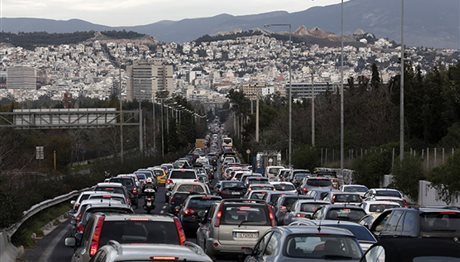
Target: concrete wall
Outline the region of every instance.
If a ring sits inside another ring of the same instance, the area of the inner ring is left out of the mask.
[[[9,242],[7,235],[5,232],[0,232],[0,261],[3,262],[15,262],[18,255],[18,249]]]
[[[438,195],[438,191],[434,188],[431,186],[431,182],[422,180],[420,181],[419,182],[419,199],[418,201],[420,206],[441,206],[448,205],[448,204],[441,200]],[[455,199],[450,205],[459,206],[460,206],[460,198]]]

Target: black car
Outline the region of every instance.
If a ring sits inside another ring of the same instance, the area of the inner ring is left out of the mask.
[[[133,178],[128,176],[124,176],[122,177],[116,177],[110,178],[109,182],[112,183],[119,183],[123,185],[127,190],[128,191],[131,204],[137,207],[138,205],[138,196],[139,192],[137,187]]]
[[[386,238],[381,240],[370,248],[361,259],[361,262],[384,262],[388,261],[409,262],[456,262],[460,261],[460,243],[452,239],[414,238]]]
[[[178,191],[171,195],[169,199],[169,213],[176,215],[178,214],[182,206],[187,198],[192,195],[205,195],[203,194],[202,194],[194,192],[182,192]]]
[[[227,198],[238,198],[242,197],[246,194],[246,190],[247,190],[243,182],[237,181],[219,181],[215,186],[215,190],[216,194],[224,199]]]
[[[460,237],[460,210],[455,210],[432,208],[393,208],[395,209],[386,210],[375,219],[371,226],[370,231],[381,238],[393,237],[414,237],[449,238]]]
[[[201,218],[213,203],[217,202],[222,200],[222,198],[218,196],[206,195],[189,195],[182,206],[181,210],[179,211],[178,216],[181,222],[185,232],[187,234],[195,233],[199,226],[199,221],[200,223]]]

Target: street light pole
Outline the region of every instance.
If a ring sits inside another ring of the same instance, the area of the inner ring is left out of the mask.
[[[288,123],[289,121],[288,148],[288,163],[289,167],[292,167],[292,91],[292,87],[291,83],[292,79],[291,65],[292,61],[292,25],[290,24],[270,24],[263,26],[265,27],[282,26],[287,26],[289,29],[289,61],[288,65],[289,71],[289,90],[288,94],[289,100],[288,104],[289,110],[289,117]]]
[[[142,155],[143,151],[143,122],[142,109],[142,105],[140,100],[139,102],[139,150]]]
[[[314,72],[312,69],[311,76],[311,88],[312,92],[311,109],[311,123],[312,127],[311,134],[312,135],[311,139],[312,147],[315,147],[315,98],[314,79]]]
[[[164,159],[164,152],[165,154],[164,145],[164,102],[163,104],[164,99],[162,97],[161,99],[161,142],[162,148],[161,146],[162,152],[162,156]]]
[[[344,19],[343,0],[341,0],[341,65],[340,82],[341,80],[340,87],[340,173],[343,174],[344,164],[344,84],[343,86],[344,76],[343,68],[344,60]]]
[[[122,80],[121,71],[121,67],[120,65],[119,72],[119,80],[120,84],[119,97],[119,101],[120,119],[120,158],[122,165],[124,161],[124,150],[123,145],[124,147],[123,136],[123,124],[124,120],[123,117],[122,98]]]
[[[401,62],[400,83],[400,160],[401,162],[404,158],[404,72],[405,74],[404,65],[405,67],[404,62],[405,58],[404,53],[405,53],[404,40],[404,33],[403,29],[404,23],[404,0],[401,0]]]

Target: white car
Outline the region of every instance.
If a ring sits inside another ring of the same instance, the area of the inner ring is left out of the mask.
[[[290,182],[270,182],[274,187],[276,191],[280,191],[283,192],[296,194],[298,193],[296,187]]]
[[[265,176],[269,178],[272,181],[276,179],[279,171],[280,170],[286,168],[283,166],[267,166],[265,170]]]
[[[350,184],[348,185],[344,185],[340,186],[339,190],[343,192],[357,193],[360,194],[361,197],[364,197],[364,194],[368,192],[369,190],[366,186],[358,184]]]
[[[402,206],[398,203],[396,202],[386,201],[364,201],[361,206],[365,211],[366,213],[374,216],[383,212],[384,210],[392,208],[397,208]]]
[[[369,190],[364,196],[364,200],[367,201],[386,201],[395,202],[399,204],[403,207],[407,207],[407,203],[403,197],[402,193],[399,191],[395,189],[383,188],[375,188],[373,189],[369,189]]]

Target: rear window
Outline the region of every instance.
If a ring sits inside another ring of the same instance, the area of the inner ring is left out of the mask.
[[[111,177],[110,182],[119,183],[120,183],[124,186],[128,188],[130,188],[134,186],[133,181],[130,179],[116,178],[112,178]]]
[[[205,191],[203,187],[199,185],[193,185],[185,184],[183,185],[179,185],[177,189],[177,191],[184,192],[190,192],[205,193]]]
[[[320,203],[303,203],[305,204],[301,204],[300,211],[303,212],[307,212],[314,213],[317,209],[326,204]]]
[[[166,244],[180,245],[179,239],[175,225],[173,222],[150,221],[127,221],[105,221],[102,228],[100,240],[100,246],[106,245],[109,240],[115,240],[122,244],[127,243],[143,243]]]
[[[345,208],[331,208],[328,212],[326,216],[326,219],[337,220],[347,220],[355,222],[359,221],[360,219],[366,215],[366,214],[363,210],[359,209]]]
[[[244,184],[241,182],[225,182],[227,183],[222,183],[222,188],[245,188]]]
[[[163,174],[164,174],[162,170],[155,170],[153,171],[156,177],[157,176],[163,176]]]
[[[296,189],[294,185],[288,184],[274,184],[274,188],[278,191],[291,191]]]
[[[260,205],[226,205],[223,209],[221,221],[221,224],[226,225],[238,225],[243,222],[243,224],[248,225],[267,225],[267,226],[271,225],[270,221],[267,214],[267,207]]]
[[[326,226],[330,227],[334,227],[343,228],[349,230],[358,240],[363,241],[371,241],[375,242],[376,240],[373,236],[371,232],[363,226],[358,225],[336,224],[329,224]]]
[[[368,188],[363,186],[346,186],[348,187],[344,187],[344,192],[351,192],[366,193],[368,190]]]
[[[268,194],[267,192],[254,192],[253,194],[252,192],[250,199],[265,200]]]
[[[306,183],[307,185],[317,187],[327,187],[332,186],[332,182],[330,180],[326,179],[308,179]]]
[[[421,220],[420,225],[421,223],[421,231],[425,233],[444,233],[448,235],[452,235],[459,236],[460,234],[460,213],[452,211],[446,211],[442,212],[436,212],[422,213],[420,216]]]
[[[380,212],[380,213],[387,209],[400,207],[400,205],[394,204],[395,205],[387,204],[371,204],[369,207],[369,212]]]
[[[271,204],[275,204],[282,195],[283,197],[283,194],[271,194],[270,199],[271,197],[270,202]]]
[[[401,198],[402,197],[400,193],[398,191],[390,190],[377,190],[376,192],[376,196],[380,196],[395,197]]]
[[[251,189],[254,190],[273,190],[273,186],[272,185],[268,185],[268,184],[266,185],[255,185],[251,186]]]
[[[255,178],[248,178],[248,179],[247,183],[250,184],[269,184],[269,180],[266,178],[261,177],[257,177]]]
[[[287,242],[285,253],[289,257],[305,259],[321,259],[342,260],[341,257],[345,260],[353,259],[358,260],[361,258],[361,250],[357,242],[351,237],[336,235],[295,235],[288,238],[286,242]]]
[[[355,194],[337,194],[333,195],[333,200],[336,202],[358,202],[358,203],[362,202],[362,200],[360,196]]]
[[[170,175],[170,179],[195,179],[197,178],[195,172],[193,171],[187,171],[183,170],[185,171],[173,171]]]
[[[135,174],[139,180],[145,180],[146,179],[146,175],[145,174],[137,173]]]
[[[191,198],[188,204],[188,208],[204,210],[207,210],[212,204],[221,200],[222,199],[216,198],[206,197],[202,198]]]
[[[294,179],[297,180],[302,180],[307,177],[309,176],[309,174],[303,173],[295,173],[294,175]]]
[[[111,214],[133,214],[133,211],[129,209],[113,208],[102,207],[100,208],[91,208],[86,210],[85,213],[84,217],[82,221],[83,224],[87,224],[86,223],[93,213],[95,213],[100,212],[106,214],[104,215]]]
[[[98,195],[94,195],[89,198],[90,199],[109,199],[120,202],[120,203],[125,204],[126,204],[126,202],[124,198],[123,197],[115,196]]]
[[[281,202],[282,206],[285,206],[289,209],[291,209],[297,200],[299,200],[299,197],[288,197],[284,198],[284,200],[282,204]]]

